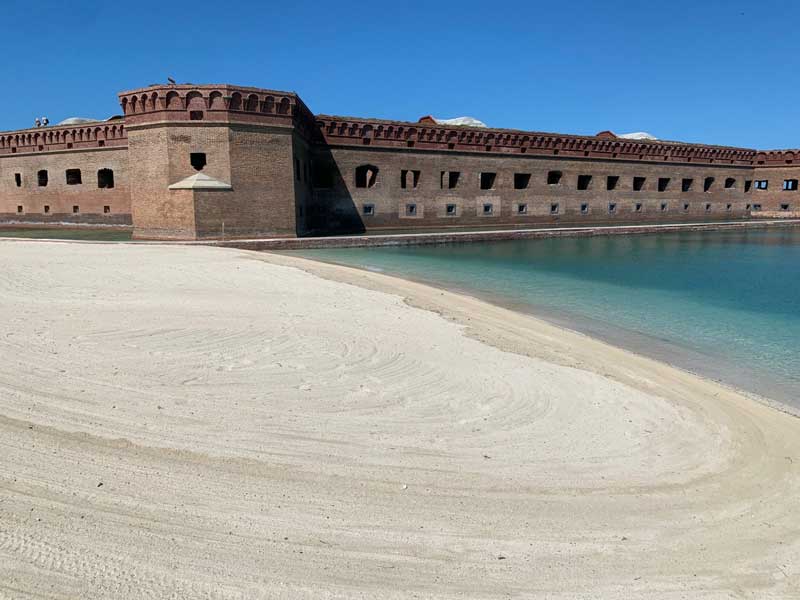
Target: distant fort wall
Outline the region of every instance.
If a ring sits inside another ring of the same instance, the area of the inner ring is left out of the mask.
[[[521,227],[544,224],[641,223],[746,219],[761,216],[795,216],[800,210],[800,150],[769,151],[659,141],[622,139],[607,131],[590,137],[459,126],[442,126],[429,117],[414,123],[314,115],[295,93],[225,85],[162,85],[119,94],[123,116],[108,121],[0,133],[0,223],[132,224],[137,239],[185,239],[283,237],[406,230]]]
[[[0,222],[13,223],[58,223],[131,224],[131,202],[126,131],[122,120],[84,126],[53,127],[0,134]]]

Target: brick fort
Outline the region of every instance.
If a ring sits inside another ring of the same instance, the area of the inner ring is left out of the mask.
[[[534,225],[683,222],[798,216],[799,206],[800,150],[765,150],[621,137],[610,131],[586,136],[501,129],[423,117],[417,123],[313,114],[296,93],[235,86],[174,84],[151,86],[119,94],[122,115],[103,121],[71,119],[60,124],[0,133],[0,224],[44,224],[68,227],[76,224],[132,226],[134,238],[183,240],[306,236],[387,231],[516,228]]]

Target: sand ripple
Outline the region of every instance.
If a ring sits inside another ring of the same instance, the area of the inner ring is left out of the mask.
[[[532,597],[791,597],[798,592],[800,422],[705,381],[493,306],[392,279],[325,266],[312,267],[325,279],[288,265],[303,261],[206,248],[12,242],[0,248],[0,597],[164,598],[351,597],[505,597],[516,594]],[[391,290],[412,298],[411,306]]]

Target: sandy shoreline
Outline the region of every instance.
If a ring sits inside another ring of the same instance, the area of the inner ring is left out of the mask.
[[[709,381],[476,299],[373,273],[293,258],[214,248],[10,242],[0,244],[0,464],[0,597],[195,597],[218,598],[303,597],[792,598],[800,594],[800,471],[800,421]]]
[[[579,335],[657,362],[702,379],[711,381],[734,392],[783,412],[800,417],[800,404],[794,386],[789,386],[783,381],[778,385],[771,376],[755,369],[731,364],[687,347],[620,326],[610,327],[607,323],[569,313],[555,312],[551,309],[510,300],[505,296],[486,294],[481,291],[455,285],[450,285],[406,274],[402,274],[300,253],[280,251],[275,255],[305,259],[309,263],[297,263],[301,268],[324,277],[324,272],[314,268],[315,263],[325,264],[372,273],[382,274],[395,279],[452,293],[458,296],[473,298],[483,303],[504,308],[512,312],[527,315],[566,333]],[[327,276],[332,279],[342,278],[342,274],[333,272]],[[383,289],[378,283],[376,289]],[[397,294],[404,293],[398,288]]]

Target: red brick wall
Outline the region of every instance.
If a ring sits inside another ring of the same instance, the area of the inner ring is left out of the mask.
[[[755,189],[748,202],[752,204],[753,214],[757,215],[761,212],[780,212],[797,213],[800,209],[800,190],[783,190],[783,184],[785,180],[800,180],[800,165],[785,165],[779,166],[758,167],[754,171],[753,180],[768,180],[768,186],[766,190]]]
[[[336,176],[335,188],[315,190],[314,210],[329,216],[318,219],[358,230],[359,225],[368,231],[390,228],[445,227],[485,227],[560,222],[597,222],[725,219],[745,216],[752,193],[744,193],[745,181],[753,179],[753,168],[713,164],[705,165],[548,158],[534,156],[415,151],[408,149],[338,148],[316,152],[317,166],[332,165]],[[373,188],[358,188],[355,184],[355,169],[364,164],[374,165],[380,170]],[[400,182],[402,169],[420,171],[419,186],[403,189]],[[460,171],[457,189],[441,188],[441,172]],[[493,189],[480,190],[480,172],[497,173]],[[514,173],[531,174],[527,189],[514,189]],[[547,185],[548,171],[560,171],[562,175],[559,185]],[[588,190],[577,190],[579,175],[592,175]],[[615,190],[606,190],[606,178],[611,175],[620,177]],[[646,177],[642,191],[633,191],[633,177]],[[692,191],[682,192],[683,178],[693,178]],[[670,178],[666,191],[658,192],[658,178]],[[456,216],[446,216],[446,204],[456,204]],[[715,177],[709,192],[703,191],[705,177]],[[364,204],[374,205],[374,216],[364,216]],[[416,215],[408,216],[407,204],[416,204]],[[483,204],[492,204],[492,214],[484,215]],[[725,182],[729,177],[735,180],[734,188],[726,189]],[[520,203],[528,206],[525,214],[518,213]],[[616,213],[609,213],[609,204],[616,204]],[[582,204],[588,204],[588,215],[581,212]],[[552,204],[557,204],[557,214],[551,214]],[[667,203],[667,211],[661,211],[661,203]]]
[[[137,176],[132,187],[134,236],[138,238],[192,239],[210,237],[282,236],[296,234],[295,195],[293,176],[293,141],[291,128],[253,125],[174,122],[129,128],[131,162],[137,166]],[[201,173],[233,186],[231,191],[203,191],[169,190],[169,186],[197,173],[190,163],[190,154],[194,152],[206,153],[207,163]]]
[[[61,222],[118,224],[130,222],[130,194],[128,156],[126,148],[96,147],[94,149],[45,152],[25,154],[8,154],[0,156],[0,221],[42,223]],[[114,176],[114,185],[112,189],[98,187],[98,173],[99,169],[112,169]],[[66,169],[80,169],[82,183],[77,185],[66,185]],[[38,186],[38,173],[41,169],[47,171],[47,186]],[[18,172],[21,178],[21,187],[16,186],[15,176]],[[78,213],[72,212],[77,205]],[[50,212],[44,212],[47,205]],[[21,205],[22,213],[17,211]]]
[[[188,124],[168,126],[145,126],[128,128],[130,163],[135,166],[135,175],[131,184],[134,233],[136,238],[192,239],[196,238],[196,222],[193,192],[184,190],[168,190],[169,186],[196,173],[190,162],[190,153],[203,151],[207,156],[207,164],[203,172],[222,181],[230,182],[230,159],[229,132],[227,127],[201,127]]]

